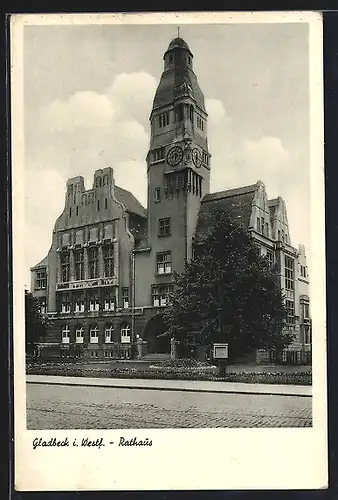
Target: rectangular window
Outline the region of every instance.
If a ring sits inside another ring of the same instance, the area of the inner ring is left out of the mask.
[[[285,256],[285,288],[288,290],[294,290],[294,261],[292,258]]]
[[[261,218],[261,234],[264,235],[265,233],[265,222],[264,218]]]
[[[163,127],[169,124],[169,112],[164,112],[166,113],[161,113],[159,116],[159,127]]]
[[[65,325],[62,330],[62,343],[67,344],[71,343],[70,342],[70,330],[68,325]]]
[[[84,254],[83,250],[80,250],[75,252],[75,279],[78,280],[83,280],[84,278]]]
[[[83,344],[84,340],[83,329],[83,327],[81,327],[76,329],[76,343],[81,344]]]
[[[274,262],[272,261],[274,260],[273,257],[273,252],[269,250],[267,250],[267,254],[266,254],[268,261],[269,265],[272,266]]]
[[[287,324],[295,324],[295,314],[294,305],[294,301],[290,300],[286,300],[287,320],[286,318]]]
[[[153,160],[154,162],[163,160],[164,158],[164,148],[162,147],[160,148],[156,148],[158,149],[153,150]]]
[[[99,311],[100,308],[98,294],[95,290],[95,292],[92,292],[89,297],[89,311],[93,312],[95,311]]]
[[[85,310],[85,303],[84,294],[82,293],[77,293],[75,296],[74,307],[74,311],[77,312],[84,312]]]
[[[122,290],[122,305],[123,309],[128,309],[129,307],[129,287],[123,287]]]
[[[266,221],[265,226],[265,233],[268,238],[269,236],[269,225]]]
[[[98,276],[98,252],[96,248],[90,248],[88,252],[88,257],[89,273],[89,277],[90,279],[97,278]]]
[[[47,275],[46,270],[41,270],[36,272],[35,289],[37,290],[46,289],[47,285]]]
[[[164,252],[156,254],[156,273],[159,274],[170,274],[171,272],[171,253],[169,250],[168,252]]]
[[[105,343],[113,343],[113,326],[107,326],[105,330]]]
[[[62,282],[68,282],[70,278],[70,257],[69,252],[62,252],[60,256],[61,266],[61,276]]]
[[[158,236],[168,236],[171,234],[171,230],[170,217],[166,218],[159,219],[159,229]]]
[[[103,304],[105,312],[106,311],[114,311],[115,309],[115,301],[116,299],[115,294],[113,290],[109,290],[104,293],[104,304]]]
[[[104,207],[106,211],[108,207],[108,201],[106,197],[104,201]]]
[[[161,200],[161,192],[160,188],[155,188],[155,202],[160,202]]]
[[[301,276],[305,278],[307,277],[306,268],[306,266],[302,266],[302,265],[300,266],[301,272]]]
[[[152,305],[155,307],[159,307],[168,305],[170,300],[170,295],[173,291],[173,285],[171,284],[166,284],[162,285],[153,285],[152,288]]]
[[[305,319],[305,320],[310,318],[309,313],[309,304],[304,303],[303,306],[303,319]]]
[[[107,277],[113,277],[114,275],[114,250],[112,246],[107,246],[109,247],[103,247],[103,251],[104,269],[104,276]]]
[[[42,314],[46,314],[47,310],[46,303],[46,297],[42,297],[44,298],[40,298],[39,304],[40,306],[40,313]]]
[[[90,329],[90,343],[98,343],[98,328],[96,327]]]
[[[257,231],[260,232],[261,230],[261,226],[260,219],[261,218],[257,217]]]
[[[61,299],[61,313],[70,313],[71,308],[70,305],[70,298],[69,294],[62,294]]]
[[[121,328],[121,343],[130,343],[130,334],[131,330],[129,325],[126,325]]]

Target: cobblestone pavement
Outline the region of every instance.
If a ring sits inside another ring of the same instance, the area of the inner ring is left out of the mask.
[[[27,384],[27,429],[114,429],[143,428],[172,428],[267,427],[312,427],[312,398],[287,396],[197,393],[169,391],[161,391],[91,387],[54,386],[43,384]]]

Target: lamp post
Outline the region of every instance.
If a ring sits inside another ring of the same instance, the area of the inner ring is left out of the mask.
[[[132,250],[131,257],[131,359],[135,359],[136,350],[135,347],[135,292],[135,255],[133,251]]]

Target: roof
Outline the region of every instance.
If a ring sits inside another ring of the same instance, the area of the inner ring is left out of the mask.
[[[190,52],[189,46],[188,45],[181,37],[177,37],[171,41],[167,50],[172,50],[178,48],[185,49],[189,51]]]
[[[205,195],[202,201],[197,223],[196,232],[197,237],[205,235],[210,227],[210,217],[214,211],[223,211],[229,214],[233,220],[247,227],[249,226],[252,210],[252,205],[257,185],[253,185],[237,188]]]
[[[133,213],[142,217],[146,217],[146,211],[145,209],[132,193],[120,187],[115,185],[114,192],[116,199],[124,205],[125,205],[127,212]]]
[[[253,193],[256,191],[257,186],[258,185],[254,184],[252,185],[236,188],[231,189],[219,192],[209,194],[205,195],[201,203],[218,200],[225,198],[236,197],[244,194]]]
[[[197,78],[191,67],[187,64],[187,57],[178,50],[176,56],[174,65],[163,72],[158,86],[155,95],[153,103],[153,109],[171,104],[177,99],[188,96],[193,98],[200,109],[201,109],[206,113],[203,93],[202,92],[197,81]],[[179,49],[186,49],[193,58],[193,55],[185,41],[180,38],[175,38],[169,45],[168,49],[165,53],[164,58],[168,51],[172,51]]]
[[[37,264],[36,264],[29,269],[32,270],[36,268],[43,267],[48,265],[48,255],[43,259]]]

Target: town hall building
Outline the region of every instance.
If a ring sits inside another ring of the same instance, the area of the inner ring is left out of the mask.
[[[38,354],[42,356],[72,356],[96,358],[120,358],[141,357],[148,353],[170,353],[170,340],[160,335],[164,332],[161,314],[173,289],[173,271],[184,271],[186,263],[192,258],[194,238],[203,227],[203,221],[211,210],[217,208],[227,212],[250,231],[261,254],[267,257],[272,266],[276,263],[288,313],[286,327],[294,333],[294,342],[285,352],[285,361],[290,355],[294,362],[311,359],[311,329],[309,307],[309,278],[304,245],[296,249],[291,245],[286,207],[283,198],[269,199],[263,182],[215,193],[210,193],[211,156],[208,148],[207,131],[208,116],[205,107],[204,98],[193,69],[193,55],[183,38],[174,38],[165,53],[163,72],[154,97],[150,118],[150,143],[145,166],[148,181],[147,208],[143,207],[132,194],[115,184],[113,168],[105,167],[95,172],[91,189],[85,190],[83,176],[76,176],[67,181],[64,210],[54,225],[51,247],[46,258],[31,269],[31,290],[34,296],[39,298],[42,312],[52,320],[46,336],[38,345]],[[268,361],[268,352],[257,354],[261,361]]]

